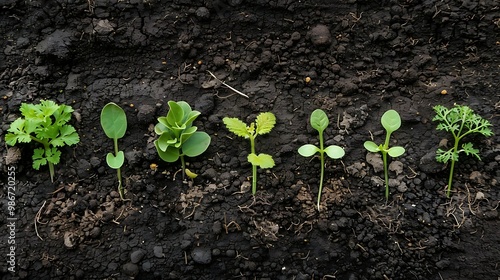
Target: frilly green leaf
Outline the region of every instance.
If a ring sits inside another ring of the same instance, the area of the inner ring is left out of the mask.
[[[256,123],[256,134],[260,135],[265,134],[270,132],[275,125],[276,123],[276,118],[274,114],[270,112],[266,112],[264,113],[260,113],[256,118],[255,125]]]
[[[262,154],[257,155],[253,153],[252,153],[248,155],[247,160],[253,165],[259,166],[259,167],[263,169],[270,168],[274,167],[275,163],[271,155],[260,153]]]

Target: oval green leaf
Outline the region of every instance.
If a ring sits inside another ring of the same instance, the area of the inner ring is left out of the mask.
[[[320,109],[315,109],[312,113],[310,117],[310,122],[312,127],[317,130],[321,133],[326,129],[329,124],[329,120],[328,117],[324,111]]]
[[[314,145],[310,144],[305,144],[298,149],[298,153],[302,156],[307,157],[309,157],[315,154],[320,151],[320,149]]]
[[[378,145],[372,141],[367,141],[363,143],[365,144],[364,145],[365,149],[371,152],[379,152],[380,150]]]
[[[338,146],[335,145],[331,145],[324,149],[324,151],[329,157],[333,159],[337,159],[342,158],[345,154],[345,153],[344,149]]]
[[[205,132],[196,132],[190,136],[183,144],[182,146],[182,150],[183,154],[189,157],[194,157],[199,155],[206,151],[211,141],[211,139],[209,135]]]
[[[396,147],[392,147],[388,150],[388,154],[392,157],[397,157],[402,155],[403,153],[404,155],[405,150],[404,148],[399,146],[394,146]]]
[[[127,127],[127,120],[126,115],[123,109],[114,103],[110,102],[102,108],[100,119],[101,125],[107,137],[113,139],[117,139],[122,138],[125,134]]]
[[[179,144],[180,142],[182,146],[197,130],[197,128],[195,125],[184,130],[180,136],[180,139]]]
[[[173,127],[182,126],[184,114],[183,107],[176,102],[174,101],[168,101],[168,104],[170,108],[167,114],[166,119],[167,123],[167,127]]]
[[[391,133],[395,131],[400,128],[401,124],[401,120],[400,116],[398,112],[394,110],[387,110],[383,115],[381,119],[382,126],[385,128],[387,132]]]
[[[167,162],[174,162],[178,160],[179,156],[179,149],[175,148],[174,146],[170,146],[164,151],[161,150],[158,145],[158,141],[157,139],[154,143],[158,153],[161,159]]]
[[[165,151],[170,146],[174,145],[179,142],[178,141],[176,138],[172,138],[170,134],[166,133],[164,133],[156,140],[157,146],[160,150]]]
[[[109,167],[113,168],[114,169],[120,169],[124,162],[124,153],[123,151],[119,151],[116,156],[111,153],[108,153],[106,157],[106,161]]]

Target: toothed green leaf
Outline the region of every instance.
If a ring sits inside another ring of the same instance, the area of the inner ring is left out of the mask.
[[[223,122],[226,126],[229,131],[240,137],[249,138],[251,135],[248,128],[246,124],[237,118],[235,118],[223,117]]]
[[[259,166],[260,168],[265,169],[274,167],[275,163],[271,155],[260,153],[262,154],[257,155],[253,153],[252,153],[248,155],[247,160],[253,165]]]
[[[256,134],[260,135],[269,133],[275,125],[276,123],[276,118],[274,114],[270,112],[264,112],[266,113],[261,113],[256,117],[255,126],[256,126],[255,130]]]

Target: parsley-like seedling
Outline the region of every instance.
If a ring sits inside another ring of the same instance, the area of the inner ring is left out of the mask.
[[[160,158],[167,162],[176,162],[180,157],[183,173],[183,179],[185,174],[192,178],[196,177],[196,173],[186,170],[184,156],[193,157],[197,156],[205,152],[211,142],[211,138],[207,133],[197,131],[197,127],[193,125],[194,120],[201,114],[199,111],[191,109],[190,105],[184,101],[168,101],[170,109],[166,117],[157,118],[159,123],[154,128],[155,133],[160,136],[154,143]]]
[[[320,147],[310,144],[306,144],[302,146],[298,149],[298,153],[304,157],[308,157],[312,156],[317,153],[320,153],[321,168],[319,189],[317,201],[317,206],[319,212],[320,209],[320,204],[323,184],[324,174],[325,159],[324,154],[333,159],[337,159],[342,158],[345,154],[344,149],[340,147],[335,145],[331,145],[325,148],[324,147],[324,139],[323,134],[324,130],[328,127],[329,123],[328,117],[324,111],[320,109],[315,109],[317,110],[313,111],[310,117],[310,122],[311,126],[319,132],[319,143]]]
[[[371,152],[381,152],[384,166],[385,186],[386,187],[385,192],[386,199],[388,199],[389,195],[388,175],[387,160],[387,155],[393,157],[397,157],[402,155],[405,151],[404,147],[397,146],[389,148],[390,137],[393,132],[400,128],[401,124],[401,120],[400,116],[397,111],[393,110],[387,110],[383,115],[381,119],[381,123],[386,131],[385,143],[378,145],[372,141],[366,141],[364,144],[365,149]]]
[[[22,103],[20,109],[22,116],[13,122],[8,130],[9,133],[4,137],[7,144],[13,146],[17,143],[29,143],[33,141],[40,143],[44,148],[35,148],[33,156],[33,168],[39,170],[40,166],[48,164],[52,183],[54,179],[54,166],[60,162],[61,151],[57,148],[66,145],[70,146],[79,143],[80,139],[74,127],[67,123],[70,121],[73,110],[71,106],[65,105],[59,105],[52,101],[48,100],[43,100],[38,104],[32,104]]]
[[[441,105],[438,105],[433,108],[437,115],[433,119],[433,121],[438,121],[437,130],[442,130],[450,132],[453,136],[454,140],[454,146],[448,150],[437,149],[436,158],[437,162],[447,163],[451,160],[450,172],[448,181],[447,194],[448,198],[450,195],[455,163],[459,158],[459,153],[463,152],[467,155],[475,155],[480,161],[479,150],[474,148],[472,143],[468,142],[463,144],[459,150],[459,142],[466,136],[475,133],[481,134],[487,137],[493,135],[493,133],[490,128],[491,124],[489,121],[484,119],[467,106],[463,105],[455,105],[453,108],[449,109]]]
[[[263,113],[260,113],[256,118],[255,122],[253,122],[248,126],[242,121],[237,118],[224,117],[223,121],[229,131],[240,137],[247,139],[250,139],[251,148],[251,152],[247,157],[248,162],[252,163],[252,192],[255,196],[257,181],[257,167],[264,169],[274,167],[275,163],[271,155],[261,153],[257,155],[255,149],[255,138],[259,135],[268,134],[272,129],[276,122],[276,118],[274,114],[270,112]]]
[[[106,157],[106,161],[109,167],[117,170],[118,184],[118,191],[121,199],[124,199],[123,189],[122,185],[121,168],[124,163],[125,158],[123,151],[119,150],[118,145],[118,139],[122,138],[125,134],[127,129],[127,120],[126,115],[123,109],[116,104],[112,102],[110,102],[103,107],[100,118],[101,125],[105,133],[108,138],[113,139],[114,147],[114,153],[108,153]]]

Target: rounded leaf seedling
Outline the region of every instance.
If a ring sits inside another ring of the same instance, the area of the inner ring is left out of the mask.
[[[101,126],[107,137],[113,140],[114,148],[114,153],[109,152],[106,156],[106,161],[109,167],[117,170],[118,186],[118,191],[122,200],[124,199],[123,188],[122,184],[121,167],[123,166],[125,159],[123,151],[119,150],[118,145],[118,139],[123,138],[126,132],[127,128],[127,120],[126,115],[123,109],[116,104],[111,102],[104,106],[101,112],[100,118]]]
[[[331,145],[325,148],[324,147],[324,139],[323,134],[324,130],[328,127],[329,123],[329,119],[324,111],[320,109],[315,109],[312,113],[310,117],[310,123],[313,128],[318,131],[319,135],[319,143],[320,147],[310,144],[306,144],[302,146],[297,150],[299,154],[305,157],[309,157],[319,153],[321,163],[320,170],[320,182],[317,201],[317,206],[319,212],[320,209],[320,204],[323,185],[325,160],[324,154],[333,159],[338,159],[342,158],[345,154],[344,149],[336,145]]]
[[[393,157],[398,157],[404,154],[405,150],[403,147],[397,146],[389,148],[390,137],[393,132],[397,130],[401,127],[401,120],[400,116],[398,112],[394,110],[388,110],[382,115],[381,122],[382,125],[386,131],[386,135],[385,142],[379,145],[372,141],[366,141],[364,144],[365,149],[374,153],[381,152],[384,166],[385,188],[385,194],[387,200],[389,196],[388,174],[387,155]]]

